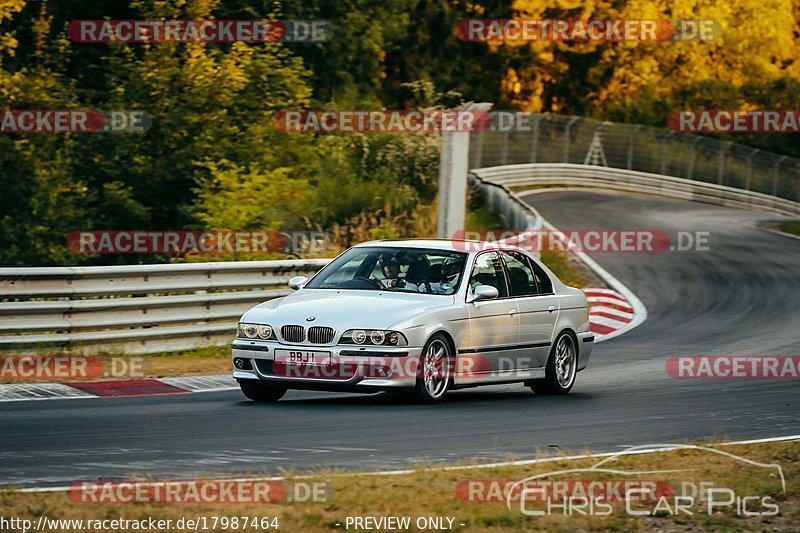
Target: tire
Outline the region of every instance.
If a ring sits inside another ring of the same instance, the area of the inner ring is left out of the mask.
[[[551,350],[546,367],[545,379],[531,384],[530,388],[538,395],[565,395],[569,393],[575,382],[577,370],[578,359],[577,344],[574,337],[569,332],[561,332]]]
[[[453,380],[453,355],[448,341],[443,334],[435,334],[428,341],[423,349],[419,362],[416,384],[412,394],[414,400],[418,403],[429,404],[438,403],[444,400],[449,390]]]
[[[242,381],[239,383],[242,393],[249,399],[258,402],[275,402],[281,399],[287,392],[287,388],[283,387],[266,385],[259,383],[252,383],[248,381]]]

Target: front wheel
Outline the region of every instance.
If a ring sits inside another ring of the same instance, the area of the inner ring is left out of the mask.
[[[444,336],[440,334],[436,334],[428,341],[421,354],[416,383],[413,393],[414,399],[420,403],[437,403],[444,399],[452,382],[452,364],[453,356],[449,344]]]
[[[243,381],[239,383],[242,392],[248,399],[259,402],[275,402],[281,399],[287,392],[287,388],[275,386],[266,385],[259,383],[252,383],[248,381]]]
[[[544,380],[532,384],[531,389],[537,394],[566,395],[574,385],[577,369],[577,351],[575,339],[568,332],[562,332],[555,343],[548,359]]]

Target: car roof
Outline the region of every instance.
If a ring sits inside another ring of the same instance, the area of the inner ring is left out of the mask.
[[[426,248],[446,251],[450,251],[474,253],[490,249],[515,250],[515,246],[502,246],[495,243],[476,240],[442,239],[401,239],[397,240],[377,240],[360,243],[353,247],[368,247],[375,246],[397,248]]]

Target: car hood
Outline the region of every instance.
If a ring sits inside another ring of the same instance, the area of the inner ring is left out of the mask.
[[[276,327],[288,324],[330,326],[340,332],[353,328],[372,329],[386,329],[400,321],[434,309],[452,307],[455,296],[416,294],[369,290],[303,289],[285,297],[267,301],[249,310],[242,318],[242,322],[266,324]],[[313,315],[314,321],[306,320]]]

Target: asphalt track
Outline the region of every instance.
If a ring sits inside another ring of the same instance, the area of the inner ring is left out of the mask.
[[[392,396],[291,392],[275,406],[246,402],[238,391],[129,398],[0,403],[0,486],[64,486],[76,480],[123,479],[140,476],[174,479],[207,476],[277,474],[281,469],[303,471],[322,467],[387,470],[422,462],[433,464],[473,459],[488,461],[531,458],[537,451],[616,451],[635,444],[682,442],[699,439],[745,439],[800,434],[800,388],[797,380],[676,380],[665,374],[665,359],[672,355],[711,354],[799,354],[800,346],[800,241],[767,232],[755,225],[774,216],[669,199],[589,192],[551,192],[525,197],[558,228],[650,229],[710,232],[710,251],[590,254],[602,266],[630,288],[647,306],[649,317],[643,325],[622,336],[596,346],[591,364],[568,397],[537,397],[521,385],[458,391],[442,406],[418,406],[400,403]]]

